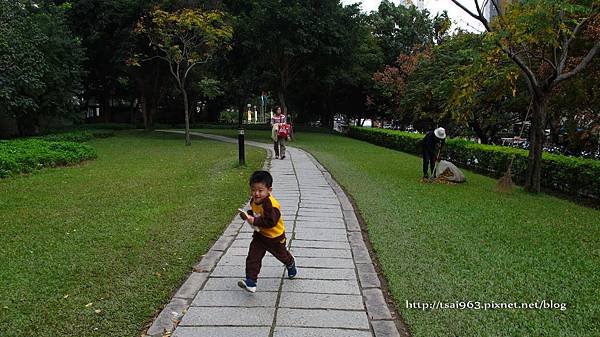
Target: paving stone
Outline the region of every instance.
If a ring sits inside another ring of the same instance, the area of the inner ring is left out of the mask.
[[[381,283],[377,274],[375,273],[360,273],[359,271],[359,278],[361,286],[363,289],[368,288],[379,288],[381,287]]]
[[[219,262],[219,266],[245,266],[246,262],[246,256],[227,256],[222,258]],[[262,266],[283,266],[283,264],[271,255],[265,255],[262,261]]]
[[[324,226],[327,224],[333,223],[334,224],[345,224],[344,220],[341,218],[335,218],[315,217],[299,217],[294,220],[298,223],[318,223],[322,225],[320,226]]]
[[[324,328],[312,328],[290,327],[276,327],[274,331],[274,337],[372,337],[371,331],[359,330],[340,329]]]
[[[284,279],[282,290],[284,291],[299,292],[321,293],[324,294],[360,294],[360,293],[357,281],[353,280],[321,280],[299,279],[290,280]]]
[[[212,271],[211,277],[245,277],[245,268],[242,266],[218,266]],[[282,277],[285,268],[283,266],[279,267],[269,266],[263,266],[260,271],[259,278],[270,277]]]
[[[243,247],[248,248],[250,244],[251,240],[252,239],[235,239],[231,245],[231,248],[238,248]]]
[[[363,289],[363,295],[365,299],[365,303],[367,310],[368,315],[371,320],[381,320],[392,319],[391,313],[388,308],[382,292],[379,288],[372,288],[370,289]]]
[[[347,211],[354,211],[352,204],[346,195],[342,194],[338,194],[338,199],[342,210]]]
[[[341,206],[339,201],[337,197],[336,198],[326,203],[322,202],[310,202],[303,200],[300,201],[299,206],[300,208],[317,209],[321,208],[326,209],[341,209]]]
[[[205,283],[208,278],[209,273],[205,273],[193,272],[179,289],[174,296],[176,298],[180,298],[193,299]]]
[[[279,307],[303,308],[322,309],[356,310],[363,310],[365,309],[362,296],[358,295],[320,294],[288,292],[282,292],[280,300]]]
[[[344,218],[341,216],[336,216],[328,214],[320,214],[316,213],[312,215],[298,215],[297,220],[300,221],[313,220],[323,222],[335,222],[344,221]]]
[[[189,304],[188,300],[179,298],[173,298],[170,303],[165,306],[165,307],[157,317],[151,326],[146,333],[147,335],[154,336],[162,336],[164,331],[172,332],[175,326],[175,321],[179,320],[183,314],[183,311],[188,308]]]
[[[193,306],[212,307],[270,307],[274,308],[277,300],[278,293],[272,292],[251,293],[246,291],[205,291],[203,290],[196,296],[191,305]]]
[[[315,203],[319,203],[326,200],[329,201],[334,200],[332,201],[337,201],[337,197],[335,193],[330,189],[316,189],[302,189],[301,191],[303,200],[309,201],[313,201]],[[318,198],[312,197],[318,195]]]
[[[231,243],[233,239],[233,237],[229,236],[222,236],[212,245],[211,250],[223,251],[227,249]]]
[[[232,255],[247,256],[248,252],[248,247],[232,247],[227,250],[225,255],[223,256]]]
[[[240,291],[247,292],[236,284],[243,277],[231,278],[222,278],[210,277],[206,282],[202,290],[205,291]],[[258,292],[278,291],[281,283],[281,278],[260,278],[257,284],[258,288]]]
[[[301,201],[300,205],[302,208],[303,204],[307,204],[328,205],[340,205],[338,198],[317,198],[309,196],[308,197],[303,195],[300,200]]]
[[[394,322],[392,321],[373,321],[372,324],[374,332],[376,337],[400,337],[400,335],[398,331]]]
[[[215,250],[211,249],[203,256],[200,262],[193,267],[193,270],[197,272],[209,272],[216,266],[217,262],[221,257],[224,251],[219,250]]]
[[[339,229],[325,228],[303,228],[299,226],[295,229],[296,234],[297,233],[307,233],[324,236],[347,236],[347,233],[345,229],[337,228]]]
[[[306,230],[315,229],[341,229],[346,230],[346,226],[344,222],[343,221],[327,222],[309,221],[303,220],[301,221],[297,221],[295,222],[296,226],[296,229],[308,229]]]
[[[252,239],[252,236],[254,232],[254,230],[250,231],[241,232],[237,235],[237,239]]]
[[[344,219],[346,223],[347,227],[349,231],[355,231],[360,232],[361,230],[360,225],[357,218],[353,211],[349,210],[345,210],[343,211],[344,215]]]
[[[350,246],[348,242],[343,242],[339,241],[337,242],[331,241],[327,242],[327,241],[304,240],[294,239],[291,244],[292,247],[315,248],[321,248],[344,249],[350,249]]]
[[[361,246],[358,246],[352,245],[352,251],[354,258],[355,263],[369,263],[372,261],[368,251],[365,245]]]
[[[295,279],[317,279],[328,280],[356,280],[357,278],[355,270],[351,269],[335,269],[313,268],[308,268],[304,267],[298,269],[298,274]]]
[[[290,249],[295,257],[321,257],[342,258],[351,259],[352,257],[351,251],[347,250],[339,249],[327,249],[309,248],[305,248],[295,247]]]
[[[365,312],[355,311],[329,310],[316,310],[285,308],[279,308],[277,315],[276,325],[279,327],[283,326],[300,327],[326,327],[337,328],[360,329],[369,329],[369,323]]]
[[[375,269],[372,263],[358,263],[357,262],[356,267],[359,273],[376,273]]]
[[[241,227],[242,226],[235,226],[235,228],[232,228],[231,224],[223,233],[222,235],[229,236],[235,236],[238,234]]]
[[[180,323],[180,326],[267,326],[271,327],[274,317],[275,308],[250,308],[228,307],[190,307]]]
[[[351,245],[356,245],[358,246],[363,245],[364,247],[364,240],[361,232],[352,232],[348,233],[348,238]]]
[[[241,228],[239,232],[240,234],[243,233],[253,233],[254,231],[254,229],[250,227],[250,226],[246,224],[246,225]],[[238,238],[240,237],[235,237]]]
[[[339,206],[335,206],[331,205],[333,206],[322,207],[324,206],[319,207],[305,208],[299,208],[298,212],[298,216],[303,217],[309,217],[311,216],[306,216],[308,210],[311,214],[320,214],[324,216],[338,218],[343,218],[343,215]],[[333,207],[335,208],[330,208]]]
[[[306,257],[300,258],[299,256],[296,260],[296,264],[300,267],[308,267],[329,268],[350,269],[354,270],[355,267],[353,259],[333,258],[311,257]]]
[[[255,337],[268,337],[270,332],[270,327],[178,327],[172,337],[230,337],[234,336]]]
[[[318,234],[320,233],[316,233],[309,231],[304,231],[302,232],[298,232],[294,233],[294,235],[295,239],[302,240],[324,241],[347,242],[348,242],[347,236],[346,234],[340,235],[328,235],[326,236]]]

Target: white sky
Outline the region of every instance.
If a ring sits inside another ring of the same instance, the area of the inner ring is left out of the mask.
[[[453,27],[458,26],[466,30],[473,31],[483,31],[484,29],[482,24],[464,12],[464,11],[449,0],[424,0],[425,8],[431,12],[433,16],[437,13],[446,10],[453,23]],[[362,2],[362,7],[363,11],[368,12],[376,10],[382,0],[341,0],[341,3],[345,5],[360,2]],[[474,0],[460,0],[459,2],[475,12]],[[392,0],[393,3],[398,4],[399,0]]]

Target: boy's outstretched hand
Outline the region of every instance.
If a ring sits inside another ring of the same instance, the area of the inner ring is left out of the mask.
[[[243,220],[247,221],[252,228],[256,231],[260,231],[260,228],[253,225],[255,217],[252,215],[248,214],[249,211],[247,212],[242,209],[238,209],[240,216]]]

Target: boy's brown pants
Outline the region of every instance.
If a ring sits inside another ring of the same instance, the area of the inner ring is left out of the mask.
[[[286,248],[286,239],[284,234],[277,238],[268,238],[255,232],[249,247],[248,255],[246,261],[246,278],[256,281],[262,265],[262,260],[267,251],[280,261],[286,266],[291,265],[294,261],[293,257]]]

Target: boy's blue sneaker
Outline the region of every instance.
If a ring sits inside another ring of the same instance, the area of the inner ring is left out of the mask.
[[[288,277],[289,279],[293,279],[297,274],[297,270],[295,264],[295,260],[290,266],[286,266]]]
[[[252,293],[255,293],[257,288],[256,286],[256,282],[251,280],[251,279],[246,278],[239,281],[238,282],[238,286]]]

